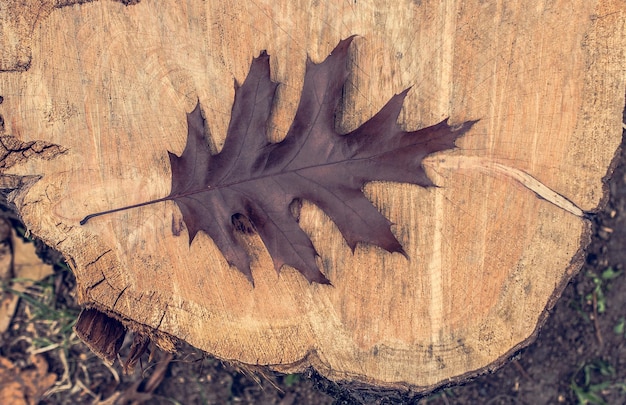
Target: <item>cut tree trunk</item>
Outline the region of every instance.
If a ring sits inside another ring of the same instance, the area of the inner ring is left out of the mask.
[[[607,199],[603,179],[611,170],[621,136],[625,88],[625,8],[622,0],[550,2],[410,1],[188,1],[91,2],[42,0],[4,1],[0,5],[0,113],[4,121],[0,148],[1,186],[13,189],[11,198],[31,233],[63,253],[77,278],[77,294],[82,305],[102,311],[169,350],[178,338],[220,358],[292,372],[311,366],[332,380],[425,390],[499,365],[533,338],[571,276],[579,270],[591,232],[590,214]],[[457,143],[458,148],[429,156],[423,164],[437,188],[393,183],[369,183],[364,193],[393,224],[392,229],[409,258],[361,243],[353,253],[334,224],[318,207],[304,201],[299,222],[320,254],[319,265],[333,285],[311,284],[291,267],[278,273],[257,234],[246,235],[255,285],[228,263],[210,238],[201,232],[190,246],[179,208],[171,201],[99,217],[82,226],[78,222],[87,214],[164,197],[170,192],[171,173],[168,151],[181,155],[187,136],[186,116],[199,99],[216,149],[224,144],[234,94],[233,81],[243,82],[253,58],[266,49],[270,57],[272,80],[281,83],[268,132],[269,140],[280,141],[289,127],[299,101],[307,58],[319,64],[340,40],[357,33],[350,51],[350,76],[337,124],[344,132],[355,128],[379,110],[391,96],[411,86],[398,122],[411,131],[449,118],[451,124],[480,120]]]

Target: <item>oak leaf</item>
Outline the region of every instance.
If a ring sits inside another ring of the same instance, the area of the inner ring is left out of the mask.
[[[335,126],[335,115],[349,71],[347,64],[348,50],[353,37],[341,41],[327,58],[318,65],[308,59],[300,101],[293,121],[283,141],[274,143],[268,141],[266,132],[278,84],[270,79],[269,57],[265,51],[253,60],[247,77],[241,86],[236,83],[234,104],[224,146],[218,154],[212,154],[207,138],[208,133],[199,102],[188,116],[188,140],[181,157],[169,152],[172,174],[171,195],[155,201],[173,200],[181,211],[191,244],[198,232],[203,231],[211,238],[227,260],[252,281],[249,255],[237,238],[234,218],[247,217],[266,247],[278,272],[284,264],[295,268],[310,282],[329,283],[315,261],[318,254],[309,237],[300,227],[291,207],[294,201],[306,200],[315,204],[331,218],[353,252],[358,242],[376,245],[388,251],[406,255],[400,243],[391,231],[391,224],[364,195],[363,188],[367,182],[386,181],[415,184],[425,187],[434,186],[422,167],[422,160],[430,154],[455,147],[455,140],[466,132],[474,122],[468,122],[455,130],[444,121],[432,126],[414,131],[405,131],[396,122],[408,89],[392,97],[381,110],[355,130],[342,135]]]

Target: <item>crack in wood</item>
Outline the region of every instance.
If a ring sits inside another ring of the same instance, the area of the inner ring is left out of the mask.
[[[159,330],[162,323],[167,312],[168,306],[167,302],[166,304],[165,302],[165,307],[163,311],[162,315],[158,323],[154,329],[157,330]]]
[[[42,141],[35,141],[23,142],[14,136],[8,135],[0,136],[0,168],[8,169],[13,166],[29,159],[30,157],[35,156],[47,160],[55,159],[58,155],[66,154],[67,149],[59,145]]]
[[[114,301],[112,308],[113,309],[115,309],[118,302],[121,297],[124,293],[129,287],[127,284],[121,291],[120,291],[118,295]]]
[[[85,267],[89,267],[93,265],[98,261],[105,255],[113,251],[111,250],[113,249],[109,249],[102,253],[93,260],[85,265]]]
[[[101,272],[102,276],[102,278],[91,285],[90,286],[86,286],[85,291],[88,293],[92,290],[96,288],[106,280],[106,277],[103,272]]]

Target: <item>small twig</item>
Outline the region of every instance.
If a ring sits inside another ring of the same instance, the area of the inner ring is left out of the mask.
[[[173,358],[173,356],[171,353],[167,353],[163,359],[159,361],[154,371],[146,383],[145,382],[144,391],[149,393],[153,393],[163,380],[165,376],[167,369]]]
[[[486,405],[489,405],[498,403],[502,403],[506,402],[507,403],[512,402],[516,404],[521,403],[520,400],[513,396],[504,394],[500,394],[492,398],[488,401],[487,400]]]
[[[530,381],[533,381],[533,379],[519,362],[517,359],[515,359],[511,362],[514,366],[522,376]]]
[[[43,353],[54,350],[60,347],[60,345],[59,343],[55,343],[48,346],[32,350],[30,350],[30,353],[34,355]]]
[[[62,377],[54,385],[45,392],[43,396],[44,398],[49,397],[53,394],[70,390],[75,386],[71,379],[70,374],[70,370],[68,361],[66,356],[64,350],[59,350],[59,358],[64,368],[64,372]]]
[[[109,371],[112,375],[114,379],[117,382],[118,386],[121,382],[121,380],[117,371],[110,365],[105,361],[101,361],[101,364],[105,366]]]
[[[99,399],[99,395],[98,395],[89,389],[86,384],[81,381],[80,379],[76,378],[76,382],[75,385],[80,389],[82,393],[86,393],[87,394],[95,399]]]
[[[445,405],[450,405],[450,403],[445,392],[442,392],[442,393],[441,397]]]
[[[593,317],[593,321],[595,332],[596,337],[600,346],[603,346],[603,339],[598,321],[597,302],[597,296],[596,291],[593,291],[592,296]]]

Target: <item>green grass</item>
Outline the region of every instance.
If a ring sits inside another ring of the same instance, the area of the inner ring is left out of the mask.
[[[609,391],[620,390],[626,393],[626,383],[615,380],[616,374],[614,367],[608,362],[599,358],[589,363],[583,364],[574,375],[571,380],[570,386],[577,400],[578,404],[583,405],[605,405],[607,403],[604,397]]]
[[[587,277],[591,278],[594,284],[593,290],[585,296],[586,302],[594,302],[596,306],[596,310],[599,315],[606,311],[606,299],[605,295],[610,287],[610,281],[620,276],[622,272],[620,271],[616,271],[611,267],[607,267],[602,273],[598,274],[592,271],[587,272]]]

